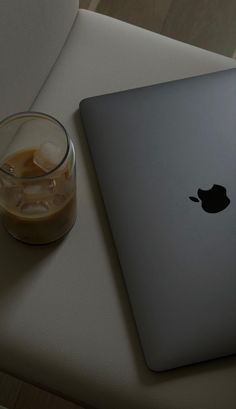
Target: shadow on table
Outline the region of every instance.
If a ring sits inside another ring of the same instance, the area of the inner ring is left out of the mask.
[[[149,370],[145,362],[135,322],[129,302],[128,295],[122,275],[118,257],[115,247],[105,210],[104,205],[98,185],[95,171],[85,136],[81,120],[80,113],[76,112],[74,119],[79,137],[78,142],[85,164],[87,173],[90,180],[90,184],[93,188],[93,193],[95,201],[97,205],[97,211],[107,247],[107,253],[110,258],[111,269],[114,275],[114,279],[116,284],[125,323],[129,340],[133,354],[140,382],[146,385],[156,385],[160,383],[172,381],[176,379],[184,378],[197,375],[204,373],[216,372],[228,367],[236,367],[236,357],[229,357],[217,359],[211,361],[183,367],[159,373]]]
[[[40,273],[39,267],[42,267],[48,257],[50,257],[55,250],[59,247],[60,241],[47,245],[40,245],[42,246],[24,244],[10,236],[1,224],[0,226],[0,299],[0,303],[12,291],[18,286],[25,284],[29,279],[29,281],[33,280],[38,273]]]

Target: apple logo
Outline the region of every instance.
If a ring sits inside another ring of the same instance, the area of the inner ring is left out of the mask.
[[[206,212],[211,213],[216,213],[222,211],[230,204],[230,200],[227,196],[226,192],[226,188],[220,185],[218,185],[214,184],[211,189],[208,190],[198,189],[197,194],[199,198],[199,199],[193,196],[188,196],[190,197],[188,198],[194,202],[198,202],[201,200],[202,207]]]

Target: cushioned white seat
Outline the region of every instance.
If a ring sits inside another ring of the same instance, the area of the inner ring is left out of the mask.
[[[0,234],[4,274],[1,278],[0,296],[0,362],[3,369],[29,381],[43,386],[77,402],[81,401],[96,408],[159,409],[236,409],[236,357],[231,357],[159,374],[152,372],[146,367],[112,240],[93,170],[84,139],[78,112],[79,101],[85,97],[228,68],[236,66],[235,61],[158,35],[91,12],[80,11],[69,37],[52,71],[32,108],[52,114],[62,121],[75,141],[78,161],[78,218],[75,227],[62,242],[46,247],[30,247],[14,241],[1,229]]]

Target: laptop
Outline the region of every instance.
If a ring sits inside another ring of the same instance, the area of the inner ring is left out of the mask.
[[[137,326],[147,365],[152,370],[161,371],[225,356],[236,353],[236,69],[224,71],[86,99],[80,103],[81,117],[95,167]]]

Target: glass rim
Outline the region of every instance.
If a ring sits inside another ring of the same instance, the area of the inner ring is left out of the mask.
[[[4,169],[0,166],[0,172],[16,180],[35,180],[35,179],[39,180],[48,177],[48,175],[53,174],[56,170],[60,168],[67,158],[69,153],[70,147],[70,140],[67,132],[65,128],[61,123],[61,122],[51,115],[38,111],[24,111],[12,114],[4,118],[0,122],[0,131],[1,133],[1,128],[11,122],[21,118],[28,117],[36,117],[56,123],[63,131],[66,138],[67,146],[66,151],[64,155],[59,164],[49,171],[44,173],[43,175],[35,176],[18,176],[11,173]]]

